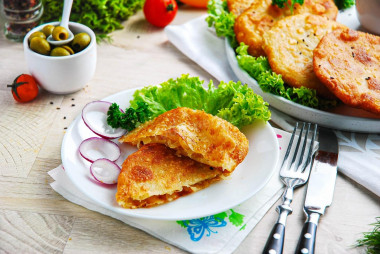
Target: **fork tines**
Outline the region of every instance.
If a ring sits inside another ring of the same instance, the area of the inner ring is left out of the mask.
[[[284,159],[281,170],[289,170],[293,171],[304,172],[308,167],[311,161],[314,150],[314,143],[317,131],[317,124],[305,123],[306,122],[299,123],[297,122],[293,131]],[[296,144],[293,144],[295,138],[297,139]],[[290,154],[292,159],[289,164]]]

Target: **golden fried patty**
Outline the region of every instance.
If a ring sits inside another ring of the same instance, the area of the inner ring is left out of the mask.
[[[324,35],[336,29],[344,26],[336,22],[320,16],[309,14],[298,14],[300,15],[290,16],[285,18],[276,23],[269,31],[264,34],[264,43],[263,48],[266,54],[272,70],[278,74],[281,74],[284,81],[289,85],[298,88],[303,86],[308,88],[315,89],[319,95],[328,98],[336,98],[321,81],[317,77],[314,72],[313,65],[313,51]]]
[[[124,208],[137,208],[157,206],[174,200],[180,197],[205,188],[214,182],[222,179],[222,171],[201,163],[195,161],[185,156],[180,157],[176,155],[175,151],[162,144],[149,144],[143,146],[136,152],[127,157],[122,166],[122,169],[118,179],[116,198],[117,203]]]
[[[248,51],[252,56],[264,56],[265,54],[262,48],[263,42],[262,37],[264,33],[273,27],[276,22],[288,16],[292,15],[290,10],[285,4],[285,8],[280,8],[276,5],[272,5],[272,0],[253,0],[251,5],[236,19],[234,27],[236,38],[239,43],[243,42],[249,46]],[[338,14],[338,10],[333,0],[305,0],[303,5],[295,4],[293,14],[310,13],[327,17],[328,19],[335,20]],[[238,0],[233,1],[237,2]]]
[[[227,4],[229,12],[233,13],[236,17],[238,16],[252,4],[255,0],[227,0]]]
[[[347,28],[337,30],[325,35],[314,51],[314,70],[318,78],[341,100],[346,104],[380,114],[380,37],[370,34],[352,30]]]
[[[153,120],[145,123],[141,125],[131,132],[120,138],[120,142],[125,142],[134,145],[153,143],[160,143],[176,150],[178,154],[184,155],[202,163],[231,172],[235,169],[238,164],[242,162],[248,152],[248,141],[244,134],[240,132],[238,128],[234,126],[229,122],[200,110],[194,110],[184,107],[171,110],[160,115]]]

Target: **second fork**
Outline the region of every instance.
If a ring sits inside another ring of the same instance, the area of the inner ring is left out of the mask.
[[[268,239],[263,252],[265,254],[278,254],[282,253],[284,241],[286,220],[288,215],[292,213],[292,209],[290,205],[293,199],[293,192],[295,188],[305,184],[307,182],[312,164],[312,158],[314,151],[314,142],[317,131],[317,125],[313,124],[313,131],[310,123],[302,123],[300,128],[298,128],[300,124],[297,122],[293,131],[280,171],[280,178],[286,186],[283,195],[283,203],[276,208],[279,215],[278,219],[271,232]],[[299,136],[294,147],[293,144],[296,135]],[[291,154],[293,159],[289,160],[289,159]],[[311,136],[310,141],[308,138],[310,134]]]

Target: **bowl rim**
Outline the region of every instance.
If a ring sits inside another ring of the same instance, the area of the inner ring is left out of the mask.
[[[24,38],[23,43],[24,51],[41,58],[44,59],[48,59],[56,61],[63,61],[66,59],[70,59],[78,57],[84,54],[90,50],[96,43],[96,38],[95,34],[92,29],[87,26],[80,23],[70,21],[68,26],[73,26],[77,28],[85,30],[86,31],[82,31],[85,32],[89,34],[91,38],[91,42],[90,43],[86,48],[79,52],[72,55],[66,56],[57,57],[46,55],[44,55],[37,53],[30,49],[28,41],[29,36],[33,33],[37,31],[40,31],[44,26],[54,24],[56,25],[60,23],[60,21],[52,21],[54,22],[50,22],[42,24],[34,28],[27,33]]]

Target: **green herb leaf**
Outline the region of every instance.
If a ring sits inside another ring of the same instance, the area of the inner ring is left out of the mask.
[[[376,222],[372,224],[374,228],[372,232],[367,232],[363,233],[363,238],[358,240],[357,242],[357,246],[365,246],[368,254],[376,254],[380,253],[380,217],[376,217]]]
[[[284,8],[285,4],[287,5],[291,12],[291,14],[293,14],[294,6],[297,3],[301,5],[303,5],[304,1],[305,0],[291,0],[290,5],[288,0],[272,0],[272,5],[276,5],[280,8]]]
[[[334,0],[339,10],[347,9],[355,5],[355,0]]]

